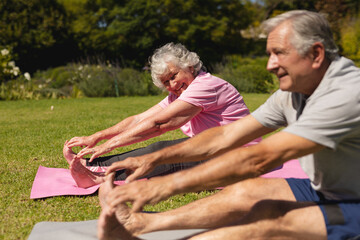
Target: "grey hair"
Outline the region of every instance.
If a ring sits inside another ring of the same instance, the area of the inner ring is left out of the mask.
[[[290,21],[292,25],[293,29],[293,34],[290,40],[292,45],[294,46],[300,55],[305,56],[315,42],[320,42],[324,45],[325,51],[325,56],[332,61],[338,56],[338,48],[334,41],[332,32],[328,22],[324,16],[319,13],[309,11],[305,10],[294,10],[279,15],[273,18],[267,20],[261,25],[267,34],[274,30],[277,26],[286,21]]]
[[[193,72],[194,77],[197,76],[200,71],[203,67],[203,64],[199,56],[195,52],[191,52],[183,45],[179,43],[175,44],[173,43],[169,43],[155,50],[149,62],[150,63],[151,73],[152,79],[154,84],[161,89],[165,90],[165,87],[161,81],[160,76],[164,75],[169,71],[167,63],[171,63],[181,68],[181,69],[185,69],[188,67],[194,67],[194,74]]]

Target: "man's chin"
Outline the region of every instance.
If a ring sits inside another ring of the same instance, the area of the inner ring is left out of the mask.
[[[280,84],[279,88],[283,91],[291,91],[291,89],[288,85]]]

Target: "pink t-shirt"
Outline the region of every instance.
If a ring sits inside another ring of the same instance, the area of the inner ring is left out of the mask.
[[[201,72],[191,83],[185,91],[178,97],[171,93],[164,99],[159,104],[162,108],[166,108],[170,104],[177,99],[202,108],[201,112],[194,117],[180,128],[189,138],[209,128],[228,124],[248,115],[249,111],[238,91],[229,83],[208,73]]]

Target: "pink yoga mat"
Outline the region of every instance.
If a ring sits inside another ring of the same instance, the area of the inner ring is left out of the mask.
[[[76,183],[72,177],[69,169],[55,168],[50,168],[39,166],[37,173],[34,180],[31,192],[30,198],[33,199],[50,197],[54,196],[71,195],[88,195],[92,194],[97,191],[100,185],[96,185],[88,188],[77,187]],[[116,181],[116,184],[119,185],[124,184],[124,181]]]
[[[50,197],[54,196],[71,195],[89,195],[94,193],[99,189],[99,185],[87,188],[83,188],[77,187],[76,183],[72,177],[69,169],[55,168],[50,168],[39,166],[37,173],[34,180],[31,192],[30,198],[33,199]],[[291,160],[286,162],[281,169],[275,170],[266,174],[262,175],[262,177],[269,178],[309,178],[303,171],[298,161],[296,160]],[[117,181],[115,182],[118,186],[124,184],[124,181]]]
[[[262,177],[267,178],[295,178],[304,179],[308,178],[307,174],[305,173],[301,167],[299,162],[295,159],[296,160],[290,160],[284,164],[282,168],[278,170],[272,171],[263,175],[262,176]]]

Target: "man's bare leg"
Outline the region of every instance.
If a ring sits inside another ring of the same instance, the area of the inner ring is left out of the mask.
[[[226,239],[232,240],[239,239],[276,239],[327,240],[327,234],[323,216],[319,207],[313,203],[305,202],[300,203],[291,201],[265,200],[256,204],[247,215],[244,216],[239,222],[227,227],[220,228],[197,235],[191,238],[191,240]]]
[[[105,180],[105,174],[100,172],[101,173],[93,172],[88,169],[81,163],[79,159],[77,159],[74,157],[71,162],[70,165],[70,171],[73,178],[79,187],[86,188],[99,184],[103,183]]]
[[[203,199],[191,203],[182,207],[166,212],[150,214],[144,213],[133,213],[126,211],[120,210],[115,213],[119,220],[122,215],[127,217],[121,219],[131,219],[122,223],[127,230],[132,233],[139,234],[156,231],[175,229],[192,229],[196,228],[207,229],[212,229],[227,226],[242,219],[258,201],[265,199],[274,199],[294,201],[295,199],[287,183],[284,179],[270,179],[259,178],[255,179],[250,179],[233,185],[226,188],[218,193]],[[259,191],[254,191],[255,187]]]

